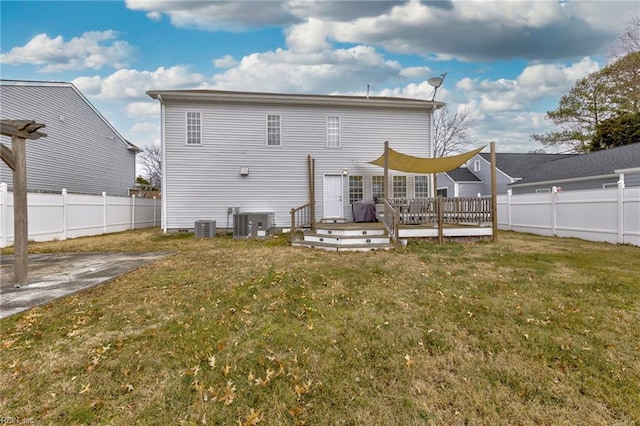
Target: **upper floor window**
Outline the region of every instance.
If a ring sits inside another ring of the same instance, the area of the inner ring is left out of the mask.
[[[407,176],[393,176],[393,197],[400,198],[407,197]]]
[[[201,122],[201,113],[199,112],[188,111],[186,114],[186,144],[198,145],[202,143]]]
[[[475,160],[473,164],[473,171],[476,172],[480,171],[481,169],[481,167],[480,160]]]
[[[419,175],[414,177],[414,191],[415,197],[428,197],[428,176],[424,175]]]
[[[363,182],[363,176],[349,176],[349,203],[352,204],[363,199],[363,189],[364,191]]]
[[[281,124],[280,115],[267,115],[267,146],[281,146]]]
[[[337,116],[327,116],[326,123],[326,127],[327,147],[341,147],[340,134],[340,118]]]

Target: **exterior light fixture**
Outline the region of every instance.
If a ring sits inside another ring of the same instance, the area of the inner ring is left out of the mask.
[[[349,169],[345,168],[342,170],[342,174],[345,176],[349,175],[348,174],[348,170]]]

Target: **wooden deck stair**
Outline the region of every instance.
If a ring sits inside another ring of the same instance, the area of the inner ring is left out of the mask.
[[[302,239],[292,241],[292,246],[300,246],[309,247],[331,251],[366,251],[382,249],[386,250],[394,248],[390,238],[381,223],[319,223],[316,227],[315,231],[309,230],[304,231]]]

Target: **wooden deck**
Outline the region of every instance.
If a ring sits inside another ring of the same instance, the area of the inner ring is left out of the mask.
[[[462,224],[443,224],[443,231],[444,237],[451,240],[458,239],[483,239],[492,237],[492,231],[491,222],[478,225]],[[402,239],[414,238],[429,239],[437,239],[438,235],[438,227],[432,224],[401,224],[399,228],[399,237]],[[378,230],[385,230],[383,222],[367,222],[361,223],[349,222],[347,223],[326,224],[320,223],[316,223],[316,229],[327,229],[355,231]]]

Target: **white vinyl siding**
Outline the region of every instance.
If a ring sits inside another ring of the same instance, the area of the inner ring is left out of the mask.
[[[363,199],[364,195],[364,184],[363,186],[364,181],[363,176],[349,176],[349,204],[352,204]]]
[[[336,148],[341,146],[340,135],[340,117],[336,116],[328,116],[326,120],[326,137],[327,147],[332,148]]]
[[[398,176],[393,176],[393,197],[407,197],[407,177],[403,175]]]
[[[267,115],[267,146],[281,146],[281,116],[274,114],[272,115]]]
[[[218,227],[233,226],[233,216],[227,217],[228,207],[240,207],[240,212],[273,212],[277,227],[289,227],[291,222],[290,209],[309,203],[308,168],[308,156],[315,160],[316,218],[323,218],[323,179],[326,174],[341,174],[346,167],[352,176],[364,176],[364,195],[369,198],[371,177],[378,174],[381,184],[383,169],[368,163],[383,154],[385,140],[389,140],[394,149],[413,156],[429,157],[429,111],[382,108],[369,108],[341,106],[277,105],[245,103],[227,103],[165,100],[166,110],[165,117],[166,188],[162,198],[166,205],[166,224],[168,229],[192,229],[196,220],[217,220]],[[200,149],[194,150],[184,144],[184,113],[187,109],[202,111],[202,138],[204,142]],[[341,146],[339,150],[326,148],[326,116],[340,116]],[[278,115],[281,119],[282,135],[280,148],[267,145],[265,133],[267,115]],[[349,206],[347,181],[346,177],[343,200],[345,216],[350,220],[351,210]],[[250,176],[239,176],[240,167],[250,167]]]
[[[198,145],[202,144],[201,131],[201,112],[188,111],[185,115],[186,119],[186,143],[189,145]]]
[[[29,191],[59,192],[65,187],[69,193],[100,194],[105,191],[109,195],[128,196],[128,189],[134,187],[136,174],[135,154],[109,124],[73,86],[60,83],[25,84],[0,84],[2,119],[33,119],[47,126],[41,130],[48,136],[37,140],[26,140],[27,182]],[[12,171],[0,160],[0,180],[12,188]],[[12,138],[1,136],[1,142],[10,147]],[[183,135],[180,143],[184,143]]]
[[[418,175],[414,177],[414,193],[415,197],[428,197],[428,189],[429,189],[428,185],[429,177],[425,175]]]

